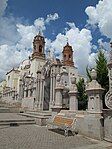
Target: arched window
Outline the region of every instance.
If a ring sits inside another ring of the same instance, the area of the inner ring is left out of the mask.
[[[66,60],[66,55],[64,55],[64,60]]]
[[[71,60],[71,55],[69,53],[69,60]]]
[[[10,76],[8,76],[8,80],[10,80]]]
[[[39,53],[42,53],[42,46],[40,44],[39,49]]]

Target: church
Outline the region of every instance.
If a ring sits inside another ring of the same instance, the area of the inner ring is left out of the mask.
[[[106,94],[105,99],[105,104],[110,109],[103,109],[102,96],[104,92],[104,87],[103,89],[96,79],[97,77],[97,73],[95,69],[92,69],[91,74],[92,81],[86,84],[86,91],[88,98],[88,108],[84,111],[78,109],[78,97],[77,99],[78,92],[76,84],[79,79],[82,78],[78,73],[77,69],[74,65],[73,56],[73,52],[72,45],[71,47],[67,41],[66,45],[62,48],[62,60],[56,58],[50,54],[50,49],[46,56],[45,51],[45,39],[40,33],[34,37],[33,44],[33,49],[32,53],[29,58],[23,61],[18,68],[14,68],[10,70],[10,71],[6,73],[6,81],[1,82],[2,87],[3,87],[1,96],[0,101],[4,102],[8,107],[13,112],[15,106],[16,113],[23,116],[31,117],[35,118],[35,124],[42,126],[47,126],[51,128],[55,126],[64,129],[65,136],[68,136],[68,131],[71,130],[74,132],[79,133],[88,137],[100,140],[104,139],[108,141],[112,142],[112,131],[110,131],[112,127],[112,92],[112,51],[110,54],[110,59],[107,66],[109,71],[109,90]],[[18,109],[18,105],[20,106]]]
[[[50,50],[49,50],[47,55],[45,55],[45,38],[40,34],[42,33],[37,33],[39,34],[35,36],[33,40],[33,48],[32,53],[29,57],[29,58],[23,61],[18,68],[14,68],[10,70],[10,71],[6,73],[6,84],[3,89],[2,94],[2,99],[6,102],[12,103],[15,102],[20,102],[23,109],[34,110],[44,110],[63,109],[69,109],[70,107],[69,92],[71,85],[71,78],[75,77],[76,81],[80,78],[81,78],[76,67],[74,66],[73,57],[73,52],[72,45],[71,47],[67,41],[67,44],[63,47],[62,54],[62,60],[58,59],[51,55]]]

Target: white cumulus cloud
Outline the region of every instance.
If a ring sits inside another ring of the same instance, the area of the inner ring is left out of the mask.
[[[51,22],[49,21],[54,21],[58,19],[59,19],[59,17],[58,13],[53,13],[55,14],[51,14],[47,15],[47,17],[45,21],[47,23]]]
[[[96,7],[91,6],[87,7],[85,11],[89,18],[88,21],[89,24],[93,25],[97,25],[99,28],[102,34],[108,37],[108,38],[112,38],[112,28],[111,30],[112,26],[112,0],[100,0],[98,4],[97,3]]]
[[[57,35],[55,40],[51,42],[50,40],[51,49],[54,49],[57,56],[60,55],[61,58],[62,51],[64,46],[65,46],[68,40],[69,43],[72,47],[74,51],[74,56],[75,66],[77,66],[79,71],[81,74],[85,74],[86,66],[90,63],[93,67],[94,61],[91,61],[95,59],[93,59],[93,55],[94,55],[96,54],[91,54],[91,50],[92,46],[91,44],[92,36],[90,30],[84,28],[81,30],[78,29],[75,25],[76,24],[71,23],[67,23],[70,27],[71,28],[67,30],[65,34],[60,33]]]
[[[46,19],[42,18],[39,18],[34,21],[34,24],[36,28],[42,32],[43,31],[46,29],[46,23],[47,25],[50,21],[54,21],[58,19],[59,19],[59,15],[56,13],[52,14],[47,15]]]
[[[12,69],[12,67],[18,66],[19,63],[27,57],[29,56],[30,52],[29,52],[25,49],[23,49],[23,48],[18,51],[15,46],[1,45],[0,48],[0,79],[3,79],[4,78],[5,74],[8,70]]]
[[[42,18],[37,18],[32,25],[25,25],[18,21],[19,20],[11,16],[9,17],[1,16],[0,19],[0,29],[1,27],[0,34],[0,80],[4,78],[5,73],[13,67],[18,66],[20,62],[24,59],[29,58],[27,57],[31,54],[31,50],[28,49],[32,49],[32,44],[34,36],[40,31],[42,32],[46,29],[46,25],[52,21],[54,21],[59,18],[58,14],[56,13],[52,14],[47,15],[46,19]],[[4,10],[5,12],[5,8],[6,8],[5,6]],[[49,39],[48,41],[50,41]]]

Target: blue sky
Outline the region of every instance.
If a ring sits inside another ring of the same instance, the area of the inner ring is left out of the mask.
[[[40,0],[32,0],[31,2],[27,0],[12,0],[8,1],[8,6],[6,9],[6,15],[12,14],[15,18],[21,18],[24,23],[32,24],[36,18],[42,17],[44,18],[49,14],[51,14],[58,13],[60,18],[55,22],[49,25],[44,33],[48,38],[55,38],[55,37],[59,32],[63,32],[65,27],[66,27],[66,22],[74,22],[77,27],[81,29],[86,25],[86,22],[88,17],[86,13],[85,14],[85,9],[89,6],[95,6],[98,2],[98,0]]]
[[[45,46],[46,52],[49,48],[52,54],[55,50],[55,55],[61,59],[61,54],[63,47],[66,43],[68,38],[68,40],[74,51],[74,58],[75,66],[77,66],[80,73],[85,75],[85,69],[87,65],[91,66],[91,67],[95,66],[95,62],[96,54],[99,48],[99,45],[103,45],[106,50],[106,56],[108,56],[109,44],[112,37],[112,7],[112,0],[40,0],[0,0],[0,79],[4,78],[6,72],[12,68],[18,66],[22,60],[27,58],[31,54],[32,50],[32,43],[34,36],[38,33],[39,29],[45,37],[46,43],[46,48]]]

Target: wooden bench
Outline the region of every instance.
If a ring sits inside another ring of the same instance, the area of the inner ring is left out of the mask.
[[[73,118],[63,117],[65,116],[56,115],[56,117],[55,115],[51,123],[50,121],[50,124],[54,125],[52,126],[57,126],[59,128],[64,130],[64,133],[65,137],[68,136],[68,132],[69,130],[72,131],[73,134],[73,129],[74,131],[73,126],[73,125],[76,121],[77,120]]]

